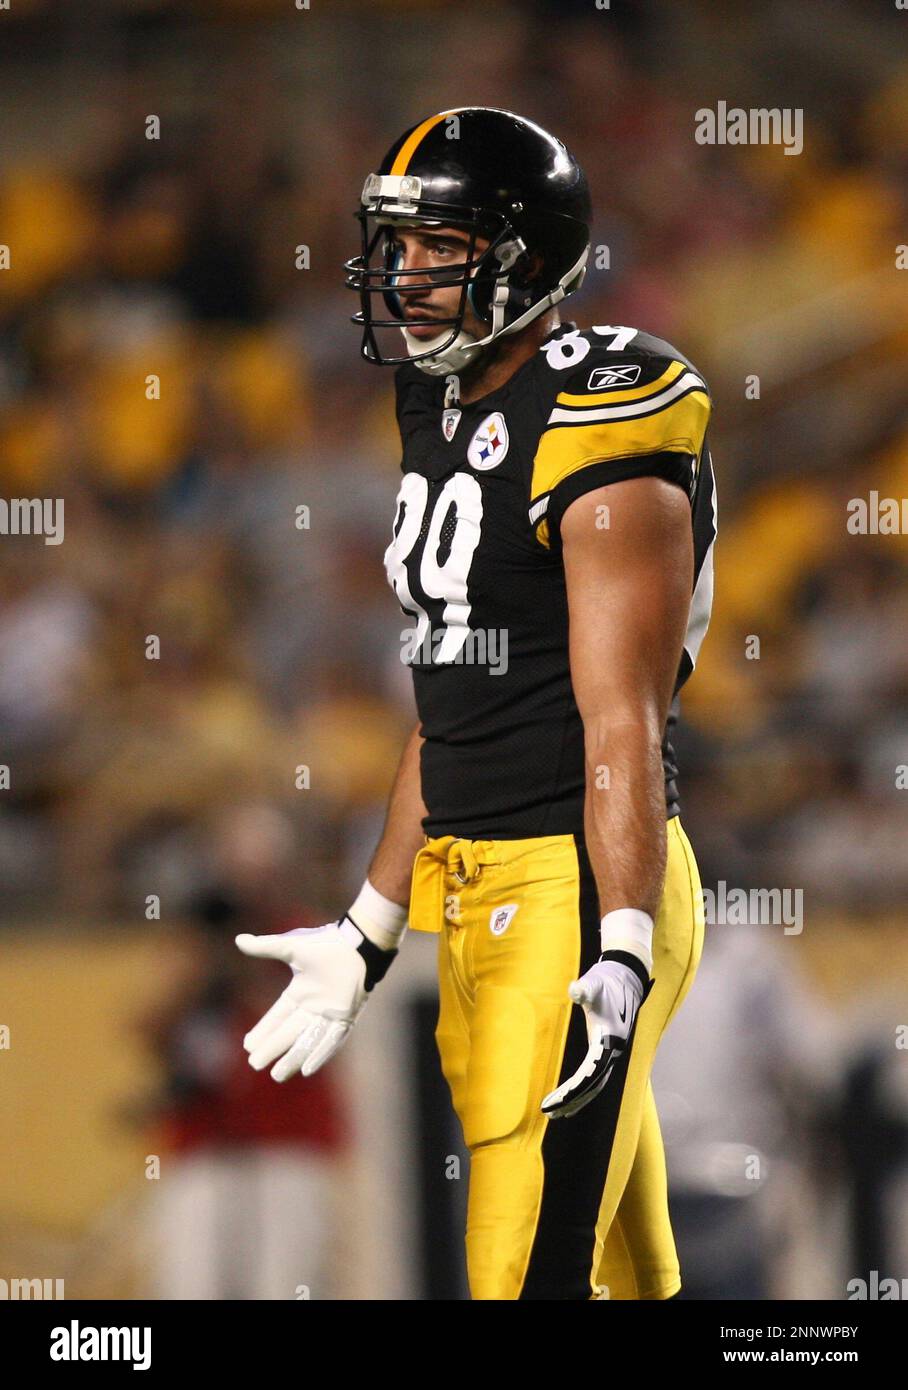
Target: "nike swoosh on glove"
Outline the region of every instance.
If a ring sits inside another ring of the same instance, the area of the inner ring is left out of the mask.
[[[577,1071],[542,1101],[541,1110],[551,1119],[571,1116],[590,1102],[603,1090],[625,1052],[639,1010],[655,982],[647,977],[643,964],[628,952],[610,951],[603,954],[595,965],[567,987],[570,997],[585,1010],[588,1044],[587,1054]]]
[[[273,1063],[270,1074],[276,1082],[284,1082],[297,1071],[309,1077],[334,1056],[347,1038],[375,983],[382,978],[397,951],[378,948],[348,917],[318,928],[297,928],[282,934],[255,936],[244,932],[235,938],[237,946],[249,956],[279,960],[290,966],[294,977],[278,999],[243,1039],[251,1067],[259,1071]]]

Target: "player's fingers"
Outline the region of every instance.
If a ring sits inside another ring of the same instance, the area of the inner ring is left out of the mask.
[[[608,1081],[621,1050],[610,1046],[599,1032],[591,1043],[585,1058],[575,1073],[561,1086],[544,1098],[540,1109],[551,1118],[557,1118],[573,1114],[597,1096]]]
[[[285,991],[245,1036],[243,1042],[245,1048],[249,1053],[255,1050],[273,1030],[277,1026],[293,1013],[297,1005],[291,997]]]
[[[241,951],[252,957],[276,959],[291,965],[299,945],[287,939],[287,934],[254,935],[249,933],[241,933],[235,937],[235,943]]]
[[[576,1003],[590,1008],[598,998],[601,992],[601,982],[594,979],[583,977],[570,983],[568,987],[569,996]]]
[[[351,1025],[346,1022],[335,1021],[329,1023],[324,1035],[313,1048],[310,1054],[301,1067],[302,1074],[307,1077],[313,1074],[330,1059],[339,1050],[351,1031]]]
[[[249,1056],[249,1063],[256,1070],[261,1070],[270,1065],[279,1057],[293,1047],[303,1034],[318,1017],[307,1010],[297,1007],[288,1017],[273,1028],[268,1035],[262,1038]]]
[[[585,1080],[591,1073],[596,1060],[591,1047],[581,1064],[574,1073],[557,1088],[546,1096],[543,1101],[541,1107],[544,1113],[549,1114],[562,1109],[565,1104],[574,1098]]]
[[[311,1055],[332,1025],[323,1017],[309,1014],[302,1030],[284,1055],[273,1066],[270,1073],[274,1081],[283,1082],[296,1073],[303,1070]]]
[[[543,1100],[541,1104],[541,1111],[550,1118],[559,1118],[566,1113],[567,1103],[577,1083],[576,1074],[555,1090],[549,1093]]]

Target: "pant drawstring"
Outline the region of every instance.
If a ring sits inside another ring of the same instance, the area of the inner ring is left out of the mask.
[[[454,842],[450,847],[448,857],[448,869],[459,883],[464,884],[476,877],[479,871],[479,865],[470,840],[461,839]]]

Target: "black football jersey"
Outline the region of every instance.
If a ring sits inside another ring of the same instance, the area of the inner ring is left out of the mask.
[[[677,773],[669,735],[678,717],[678,692],[693,669],[711,612],[716,511],[714,480],[706,436],[711,402],[701,373],[671,345],[632,328],[601,326],[581,331],[571,321],[558,327],[502,387],[445,417],[445,379],[430,377],[408,362],[396,370],[397,412],[403,448],[403,476],[385,568],[408,622],[402,633],[401,657],[411,666],[423,742],[421,769],[427,834],[514,838],[583,832],[584,730],[573,694],[568,655],[568,610],[558,525],[566,507],[582,493],[611,482],[653,473],[679,485],[690,498],[695,556],[695,577],[688,628],[662,747],[668,817],[678,814]]]

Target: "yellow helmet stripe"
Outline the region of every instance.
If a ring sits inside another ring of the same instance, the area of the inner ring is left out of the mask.
[[[402,146],[395,158],[389,173],[394,176],[406,174],[409,163],[422,140],[437,124],[449,116],[457,114],[456,110],[449,110],[428,118],[415,128]]]

